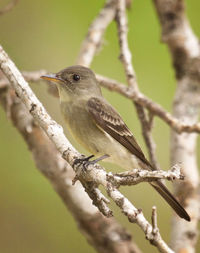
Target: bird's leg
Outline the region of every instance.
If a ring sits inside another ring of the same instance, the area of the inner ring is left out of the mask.
[[[94,164],[98,162],[103,160],[104,159],[109,157],[110,156],[106,154],[94,160],[90,161],[91,158],[95,156],[93,155],[91,155],[87,157],[79,159],[76,159],[73,164],[73,166],[74,168],[74,165],[79,164],[78,167],[82,164],[85,170],[87,169],[87,168],[90,164]]]

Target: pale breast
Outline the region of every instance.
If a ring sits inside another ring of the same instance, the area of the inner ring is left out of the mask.
[[[97,147],[98,140],[101,139],[102,134],[101,130],[97,127],[90,115],[85,109],[84,104],[78,104],[80,105],[74,104],[74,105],[66,103],[61,103],[61,109],[67,124],[68,129],[71,133],[74,139],[80,144],[87,150],[93,154],[95,154],[99,153],[99,149]]]

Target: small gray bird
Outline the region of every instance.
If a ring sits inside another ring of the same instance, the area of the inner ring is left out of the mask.
[[[117,164],[123,168],[128,169],[139,168],[151,170],[156,170],[145,157],[135,138],[122,119],[118,112],[103,98],[100,87],[94,73],[88,68],[81,66],[71,66],[55,74],[41,76],[41,78],[55,82],[57,85],[60,97],[61,109],[68,127],[73,137],[92,154],[96,156],[108,156],[107,161]],[[168,203],[180,217],[190,222],[190,216],[159,179],[154,182],[150,183],[155,189]]]

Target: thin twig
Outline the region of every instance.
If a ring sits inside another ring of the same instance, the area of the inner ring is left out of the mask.
[[[158,236],[159,236],[159,231],[157,223],[157,211],[156,206],[153,206],[152,209],[152,215],[151,219],[152,217],[152,221],[153,233]]]
[[[146,113],[143,107],[139,104],[135,103],[136,108],[138,116],[140,120],[142,128],[142,132],[146,145],[148,149],[149,156],[151,164],[157,169],[160,169],[160,166],[156,158],[156,145],[153,139],[153,137],[151,133],[152,128],[151,127],[151,123],[153,123],[153,121],[151,122],[148,118]]]

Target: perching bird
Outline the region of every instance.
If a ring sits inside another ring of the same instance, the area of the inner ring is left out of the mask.
[[[139,168],[151,170],[156,170],[145,157],[140,147],[137,143],[135,138],[117,111],[103,98],[99,84],[93,72],[88,68],[81,66],[71,66],[55,74],[41,76],[41,78],[55,82],[57,85],[60,97],[61,109],[68,127],[73,137],[92,154],[96,156],[108,156],[107,161],[117,164],[123,168],[128,169]],[[168,203],[180,217],[190,222],[190,217],[183,207],[181,205],[163,184],[160,180],[153,181],[155,182],[150,183],[154,188]]]

